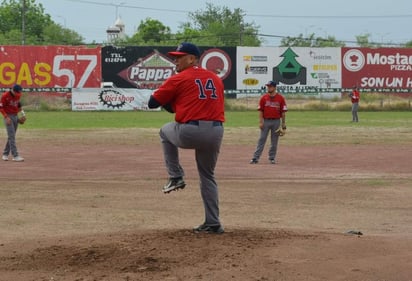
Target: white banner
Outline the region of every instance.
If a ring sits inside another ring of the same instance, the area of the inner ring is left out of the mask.
[[[145,89],[135,89],[113,88],[73,88],[72,93],[72,111],[92,111],[96,110],[101,111],[105,110],[114,111],[121,111],[144,110],[144,111],[153,110],[148,108],[148,101],[153,91]],[[157,111],[161,109],[159,108],[154,110]]]
[[[273,80],[279,83],[278,91],[283,92],[295,92],[304,93],[308,91],[313,91],[317,92],[320,89],[327,89],[340,88],[342,83],[341,78],[340,48],[336,48],[276,47],[237,47],[237,89],[242,89],[246,90],[255,89],[260,89],[265,90],[264,84],[269,80]]]

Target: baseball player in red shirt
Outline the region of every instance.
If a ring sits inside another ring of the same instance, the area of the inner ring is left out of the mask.
[[[352,106],[352,122],[359,122],[358,114],[359,102],[360,98],[360,94],[357,87],[355,86],[349,96],[351,98]]]
[[[270,81],[266,84],[268,92],[261,97],[258,108],[260,121],[259,126],[261,130],[256,150],[254,153],[253,157],[250,161],[250,164],[257,164],[262,153],[269,133],[271,133],[271,144],[268,155],[270,163],[275,164],[276,160],[277,147],[279,138],[279,133],[275,131],[281,126],[283,130],[286,130],[286,123],[285,121],[287,109],[286,101],[282,95],[276,92],[276,87],[277,85],[275,81]]]
[[[224,131],[223,124],[225,120],[224,113],[224,86],[222,80],[214,73],[198,66],[200,51],[196,45],[185,42],[178,46],[177,50],[168,54],[175,58],[176,74],[167,79],[151,96],[148,103],[148,108],[156,108],[161,106],[171,113],[175,113],[175,122],[166,123],[160,130],[160,135],[166,167],[170,178],[168,183],[163,188],[164,194],[175,190],[183,189],[186,185],[183,179],[184,171],[179,162],[178,148],[189,149],[194,149],[197,167],[200,179],[200,189],[204,207],[205,215],[204,223],[192,230],[197,233],[212,233],[219,234],[224,232],[219,216],[218,186],[215,180],[214,172],[219,153]]]
[[[7,161],[10,153],[11,153],[13,157],[13,161],[19,162],[24,161],[24,158],[19,155],[17,148],[15,139],[18,126],[19,122],[18,113],[22,112],[23,116],[25,115],[21,105],[20,100],[22,93],[22,87],[16,83],[11,90],[4,92],[1,98],[0,103],[0,112],[4,118],[4,122],[7,132],[8,138],[5,147],[3,151],[2,160]]]

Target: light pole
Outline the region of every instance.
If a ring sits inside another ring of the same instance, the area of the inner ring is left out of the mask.
[[[66,18],[60,15],[57,15],[57,17],[62,18],[64,23],[64,28],[66,28],[67,27],[66,22]]]
[[[323,32],[324,36],[324,40],[325,39],[327,38],[327,34],[326,30],[322,29],[324,28],[318,27],[317,30],[321,32]]]
[[[116,9],[114,10],[116,11],[115,18],[116,16],[115,20],[119,19],[118,18],[118,10],[119,6],[121,6],[125,4],[125,2],[121,2],[117,4],[112,4],[114,5]]]
[[[25,45],[25,16],[26,4],[25,0],[22,0],[22,39],[21,37],[22,41],[22,45]]]
[[[388,36],[389,35],[391,34],[388,32],[386,33],[381,34],[383,33],[378,34],[381,35],[381,43],[383,47],[385,44],[384,45],[385,41],[384,43],[384,38]]]

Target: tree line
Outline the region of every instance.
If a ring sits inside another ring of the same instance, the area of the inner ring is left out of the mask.
[[[214,5],[206,2],[206,9],[187,13],[189,21],[182,23],[176,33],[172,33],[170,28],[157,19],[148,18],[141,20],[133,35],[118,39],[114,42],[116,45],[163,46],[175,45],[183,41],[190,41],[201,46],[231,47],[236,46],[262,46],[265,42],[265,35],[259,34],[259,27],[253,22],[245,22],[245,12],[238,8],[232,10],[227,7]],[[35,0],[3,0],[0,9],[0,45],[89,45],[103,44],[106,42],[85,42],[83,37],[76,31],[67,28],[53,21],[50,15],[46,13],[43,5]],[[314,32],[307,35],[288,36],[281,39],[280,47],[344,47],[347,42],[338,40],[333,36],[317,36]],[[382,43],[370,42],[370,34],[359,34],[353,43],[360,47],[382,47]],[[397,44],[396,47],[412,47],[412,40],[402,45]]]

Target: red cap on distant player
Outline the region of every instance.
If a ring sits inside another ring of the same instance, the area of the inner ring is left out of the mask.
[[[170,52],[168,52],[169,55],[174,56],[181,56],[189,54],[193,55],[197,57],[200,57],[200,51],[197,46],[191,43],[183,42],[177,47],[176,51]]]

